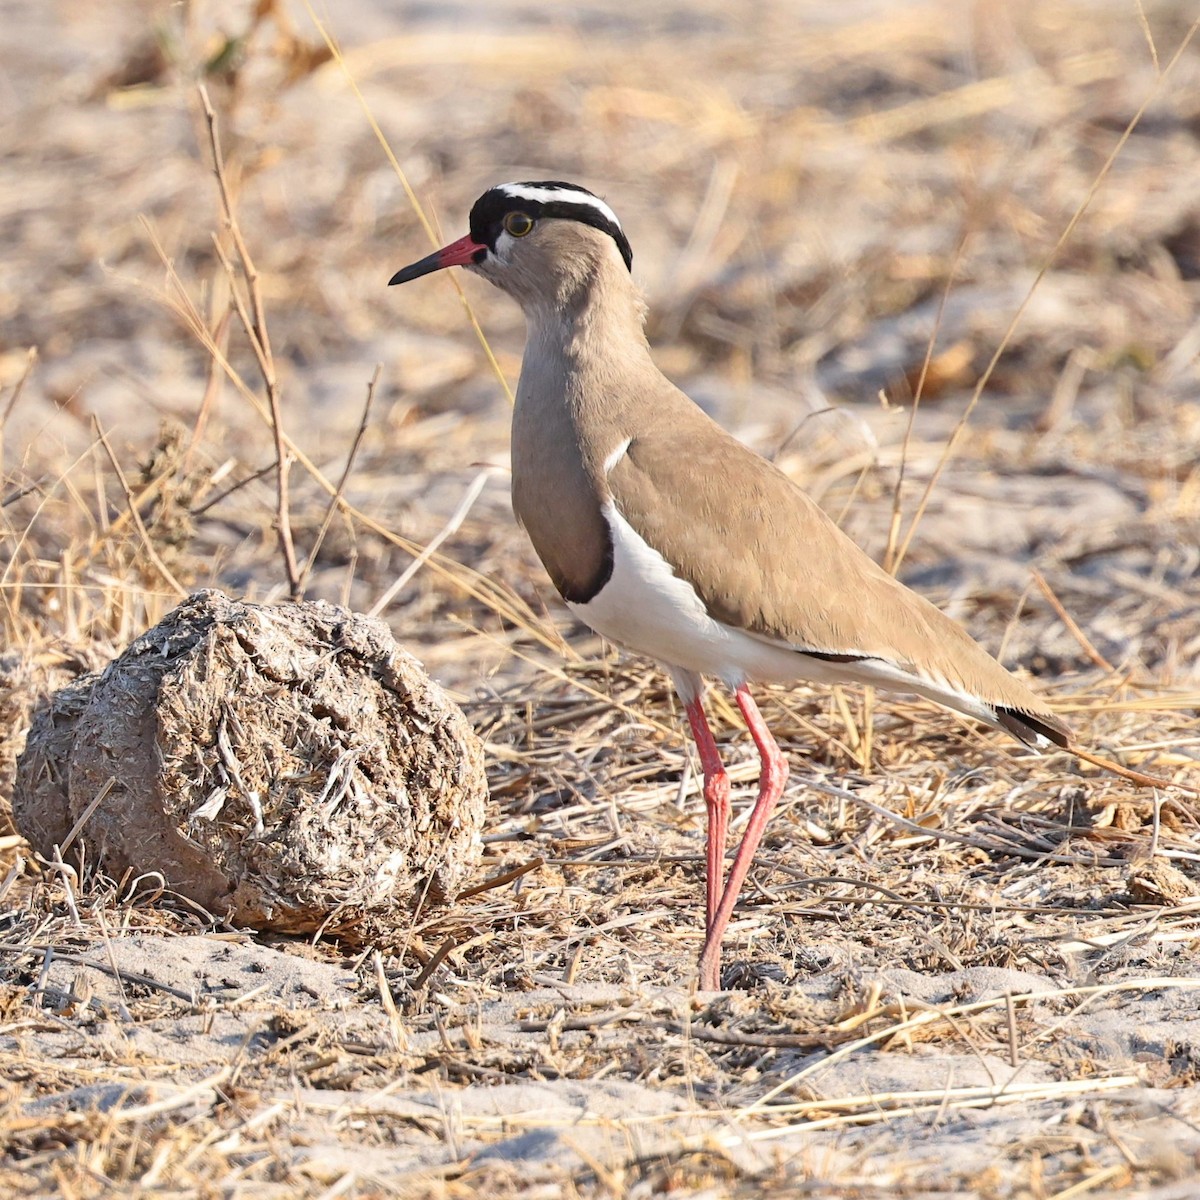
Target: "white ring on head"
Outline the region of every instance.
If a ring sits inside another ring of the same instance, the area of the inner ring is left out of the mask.
[[[590,193],[568,188],[553,188],[533,187],[517,183],[501,184],[496,189],[515,199],[523,199],[543,203],[561,202],[591,206],[619,230],[623,229],[614,211],[603,201]]]

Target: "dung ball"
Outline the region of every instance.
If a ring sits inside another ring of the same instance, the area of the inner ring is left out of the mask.
[[[78,825],[67,861],[85,861],[114,877],[159,874],[168,887],[237,925],[299,934],[322,930],[350,938],[381,937],[409,927],[415,911],[453,899],[479,863],[486,793],[481,744],[461,711],[379,622],[319,601],[269,607],[239,602],[212,590],[197,593],[137,640],[104,670],[77,680],[37,711],[18,768],[12,809],[18,828],[45,857]]]

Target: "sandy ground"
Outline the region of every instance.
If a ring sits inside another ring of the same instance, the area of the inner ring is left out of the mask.
[[[478,889],[388,944],[355,946],[230,931],[146,879],[72,878],[6,836],[0,871],[0,1190],[16,1196],[446,1196],[1194,1197],[1200,1192],[1200,837],[1193,790],[1200,781],[1200,408],[1198,382],[1200,63],[1183,2],[677,3],[632,16],[626,5],[348,3],[326,10],[350,73],[444,240],[459,236],[474,196],[505,178],[571,178],[607,196],[629,230],[659,363],[707,409],[804,484],[871,553],[884,557],[898,495],[901,539],[937,477],[899,571],[1050,697],[1087,746],[1176,785],[1148,790],[1058,754],[1036,759],[912,700],[803,689],[768,693],[763,706],[793,762],[793,777],[730,935],[726,995],[697,998],[702,820],[679,711],[651,666],[621,658],[568,620],[512,518],[506,477],[508,402],[448,281],[388,293],[386,278],[430,245],[356,98],[302,6],[231,3],[77,5],[0,0],[0,115],[6,168],[0,192],[0,502],[5,645],[0,649],[0,799],[36,695],[108,657],[200,585],[266,601],[287,593],[273,529],[272,439],[255,362],[234,317],[212,234],[227,246],[195,86],[204,79],[216,110],[240,224],[260,272],[287,428],[299,452],[290,498],[309,594],[369,610],[479,485],[468,512],[386,608],[393,631],[456,696],[486,743],[491,797]],[[520,362],[522,321],[505,299],[468,280],[464,289],[510,385]],[[755,756],[728,702],[712,702],[744,816]],[[374,366],[383,365],[340,509],[313,550],[361,420]]]
[[[1071,995],[1047,975],[975,966],[948,973],[857,967],[860,984],[906,1000],[911,1016],[1011,995],[1013,1016],[1022,1048],[1016,1059],[971,1042],[979,1017],[965,1017],[958,1047],[897,1033],[889,1052],[839,1053],[804,1031],[831,1027],[848,1009],[844,975],[828,970],[705,1009],[678,986],[571,984],[549,975],[475,1006],[431,995],[432,1020],[392,1022],[355,971],[236,937],[134,936],[76,951],[54,963],[41,981],[48,1002],[68,1019],[28,1021],[7,1030],[6,1060],[46,1064],[40,1096],[21,1107],[26,1126],[52,1127],[63,1140],[97,1135],[106,1126],[160,1119],[195,1125],[220,1106],[237,1114],[218,1131],[225,1150],[252,1159],[267,1128],[276,1171],[295,1188],[353,1177],[361,1191],[404,1194],[461,1175],[509,1191],[545,1195],[565,1179],[644,1181],[652,1194],[673,1173],[692,1182],[706,1174],[821,1190],[853,1182],[861,1191],[894,1194],[963,1194],[1006,1194],[1035,1155],[1049,1172],[1076,1155],[1119,1180],[1120,1153],[1161,1176],[1187,1179],[1200,1146],[1200,1104],[1176,1087],[1181,1062],[1197,1062],[1200,1037],[1194,978],[1147,979],[1137,967],[1104,972],[1105,986]],[[769,1126],[763,1119],[765,1084],[791,1081],[765,1108],[778,1110]],[[729,1086],[707,1103],[697,1102],[722,1067]],[[579,1078],[579,1064],[598,1057],[613,1069]],[[857,1107],[866,1129],[838,1118]],[[897,1109],[882,1122],[867,1105]],[[192,1000],[162,993],[165,980]]]

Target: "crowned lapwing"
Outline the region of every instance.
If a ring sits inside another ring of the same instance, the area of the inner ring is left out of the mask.
[[[684,704],[703,770],[708,822],[706,857],[706,937],[699,961],[700,988],[719,989],[722,937],[770,815],[787,780],[788,766],[749,691],[750,682],[860,683],[917,694],[1011,734],[1029,746],[1069,745],[1072,733],[1029,688],[998,664],[953,620],[880,568],[789,477],[727,433],[658,370],[644,334],[645,304],[631,277],[632,247],[611,207],[587,189],[560,181],[508,183],[488,189],[471,208],[468,235],[393,275],[390,284],[404,283],[449,266],[465,266],[512,296],[525,311],[527,336],[512,425],[512,499],[515,512],[568,609],[605,638],[656,660],[667,669]],[[731,788],[701,702],[706,675],[731,688],[762,761],[758,795],[727,878],[723,872]]]

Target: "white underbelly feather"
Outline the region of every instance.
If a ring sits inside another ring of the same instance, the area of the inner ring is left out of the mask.
[[[785,682],[804,679],[836,681],[839,676],[825,671],[819,661],[808,662],[787,647],[758,639],[712,618],[692,585],[676,575],[668,562],[642,538],[609,502],[603,510],[613,537],[613,569],[610,578],[598,594],[586,603],[567,603],[572,612],[601,635],[633,651],[652,657],[665,665],[716,677],[732,688],[749,680]]]
[[[586,603],[567,603],[572,612],[602,636],[630,650],[650,656],[666,666],[716,678],[732,688],[751,681],[785,683],[803,681],[829,684],[855,682],[920,695],[986,721],[995,721],[991,706],[945,681],[923,678],[895,663],[876,658],[853,661],[826,661],[805,653],[805,649],[731,627],[711,617],[692,585],[676,575],[670,564],[641,537],[609,501],[603,509],[613,537],[613,571],[601,592]]]

